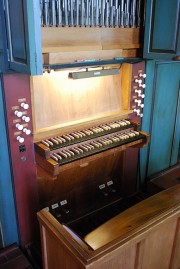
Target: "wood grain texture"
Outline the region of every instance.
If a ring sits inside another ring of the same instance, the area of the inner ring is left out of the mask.
[[[80,51],[85,50],[109,49],[114,48],[112,49],[131,48],[140,48],[140,28],[108,28],[100,27],[102,28],[92,27],[79,27],[75,28],[69,27],[62,27],[64,28],[58,27],[41,27],[42,37],[42,49],[43,53],[53,51],[53,48],[59,48],[58,50],[59,52],[64,51],[72,51],[76,50]]]
[[[117,57],[138,57],[141,55],[141,51],[142,47],[140,39],[140,28],[108,28],[100,27],[102,28],[92,27],[49,27],[42,27],[42,46],[43,58],[44,64],[53,64],[73,62],[77,60],[86,59],[111,59]]]
[[[174,241],[171,257],[170,268],[174,269],[178,268],[179,269],[180,267],[180,254],[179,256],[180,250],[180,217],[177,222],[176,229],[174,236]]]
[[[58,72],[53,72],[49,74],[43,74],[43,76],[31,77],[31,94],[33,118],[33,126],[34,140],[36,141],[44,138],[48,136],[51,137],[56,133],[60,135],[69,131],[85,128],[92,127],[93,124],[102,123],[109,120],[116,120],[116,118],[127,118],[132,111],[130,109],[130,82],[127,76],[127,72],[123,72],[124,68],[123,68],[121,73],[121,65],[117,67],[120,68],[120,72],[118,75],[114,75],[102,77],[94,77],[85,79],[75,80],[68,78],[69,70]],[[121,78],[123,74],[124,79]]]
[[[173,189],[173,193],[169,192],[162,192],[160,201],[158,195],[153,197],[155,198],[153,199],[150,198],[136,205],[112,219],[107,222],[86,236],[85,240],[93,249],[97,249],[117,238],[117,234],[124,237],[125,233],[129,233],[129,231],[134,230],[139,226],[143,219],[147,224],[153,218],[158,219],[164,211],[168,209],[169,206],[174,207],[179,203],[180,199],[180,186],[177,187]],[[172,194],[175,197],[172,199],[172,203],[170,206],[169,204],[171,197]],[[137,218],[135,212],[139,212],[139,218]],[[104,234],[108,235],[105,237],[102,235]],[[128,223],[132,223],[129,226]]]
[[[167,223],[162,223],[160,228],[155,229],[155,231],[143,241],[143,244],[141,245],[139,259],[139,265],[138,269],[144,269],[142,268],[151,269],[161,269],[159,268],[165,269],[169,269],[170,259],[171,259],[171,255],[173,248],[174,235],[175,233],[177,220],[176,222],[174,219],[170,221],[167,221]],[[175,256],[178,257],[178,255]]]
[[[64,268],[79,269],[83,268],[94,269],[122,269],[164,269],[169,268],[174,269],[178,269],[180,264],[179,249],[179,229],[180,207],[180,186],[176,186],[151,197],[128,209],[114,218],[102,225],[91,233],[85,239],[86,243],[93,247],[94,251],[78,244],[77,240],[69,234],[63,229],[62,225],[55,220],[50,213],[44,210],[38,213],[38,217],[40,224],[42,230],[43,227],[42,242],[42,249],[46,259],[44,262],[44,269],[56,268],[54,264],[57,261],[56,256],[58,256],[58,269]],[[70,267],[66,267],[67,263]]]
[[[114,184],[119,184],[120,178],[121,168],[121,164],[122,152],[118,152],[115,154],[110,154],[102,158],[93,160],[90,162],[83,162],[87,165],[81,166],[72,166],[65,170],[60,172],[54,180],[44,173],[45,170],[38,167],[38,181],[40,197],[40,207],[42,208],[46,206],[54,203],[61,200],[67,199],[69,205],[72,209],[72,211],[81,211],[81,208],[85,208],[85,205],[89,204],[89,201],[92,196],[91,194],[93,193],[93,199],[98,199],[99,193],[98,186],[110,180],[110,179],[114,179]]]
[[[68,78],[69,71],[62,71],[60,72],[55,72],[32,78],[32,95],[35,123],[35,130],[46,128],[52,126],[68,123],[73,123],[73,121],[77,121],[84,120],[88,118],[92,118],[96,116],[115,112],[122,109],[121,82],[120,75],[116,75],[103,77],[90,78],[78,80],[73,80]]]

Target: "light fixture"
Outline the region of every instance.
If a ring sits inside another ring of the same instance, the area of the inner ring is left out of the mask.
[[[70,72],[68,77],[72,79],[80,79],[94,77],[106,76],[111,75],[115,75],[119,74],[119,70],[118,68],[114,68],[112,69],[105,69],[89,70],[88,69],[85,71],[80,71]]]

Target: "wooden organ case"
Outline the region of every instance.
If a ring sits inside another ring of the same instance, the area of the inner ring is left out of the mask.
[[[66,27],[66,15],[63,27],[56,27],[45,15],[42,30],[43,59],[46,72],[41,76],[31,78],[31,93],[34,134],[40,205],[42,210],[38,212],[41,234],[42,245],[43,265],[45,269],[78,269],[82,268],[105,269],[115,268],[120,269],[144,268],[153,269],[178,268],[180,260],[176,258],[179,248],[179,216],[178,190],[174,189],[149,201],[146,196],[138,192],[137,174],[139,148],[145,146],[149,140],[149,135],[141,130],[145,92],[145,62],[137,59],[141,54],[141,30],[140,25],[126,24],[125,19],[122,26],[112,25],[92,25],[86,20],[87,25],[72,25],[72,16],[67,17],[72,27]],[[149,256],[149,250],[159,235],[159,243]],[[172,227],[173,232],[168,237],[162,237],[165,231],[169,232]],[[167,258],[162,260],[161,255],[157,258],[156,252],[162,253]],[[59,67],[64,69],[58,71],[58,63],[63,63]],[[112,5],[118,1],[111,1]],[[144,1],[136,1],[140,4]],[[131,59],[125,57],[136,57]]]
[[[40,205],[43,210],[38,213],[40,224],[42,225],[44,212],[50,216],[49,221],[57,222],[58,229],[62,229],[73,238],[86,255],[93,250],[83,239],[91,232],[113,218],[132,205],[143,198],[137,195],[137,177],[138,155],[139,148],[145,146],[149,140],[149,134],[143,132],[140,127],[143,114],[143,108],[145,77],[145,64],[142,60],[132,63],[111,64],[97,67],[79,68],[67,70],[45,72],[42,76],[32,77],[31,82],[32,107],[34,131],[34,137],[39,190]],[[57,268],[87,268],[80,267],[79,263],[66,267],[66,258],[60,257],[65,260],[59,264]],[[43,259],[45,268],[55,268],[50,261],[50,256]],[[45,239],[43,235],[43,245]],[[46,251],[44,246],[44,256]]]
[[[136,268],[161,269],[168,268],[177,269],[180,264],[178,256],[179,246],[179,187],[172,188],[149,198],[144,194],[138,191],[137,182],[138,152],[140,147],[145,147],[149,140],[149,134],[143,132],[140,127],[143,114],[143,107],[145,80],[145,62],[139,62],[88,68],[46,73],[42,76],[32,78],[32,91],[35,147],[41,211],[37,213],[40,225],[42,245],[43,265],[46,269],[57,268],[68,269],[90,268],[97,269],[103,268],[111,269]],[[105,74],[109,76],[101,76],[101,72]],[[98,78],[93,74],[99,73]]]
[[[31,77],[21,74],[9,74],[3,75],[11,155],[13,171],[16,205],[21,245],[25,246],[36,237],[36,214],[39,209],[38,216],[41,231],[43,262],[44,268],[55,269],[102,268],[135,269],[176,269],[180,268],[180,261],[178,255],[180,247],[179,202],[179,186],[149,199],[137,190],[138,149],[145,146],[149,140],[149,135],[141,130],[141,119],[143,115],[145,79],[145,63],[136,57],[141,57],[142,42],[141,27],[143,23],[143,1],[110,1],[76,0],[66,1],[42,0],[40,4],[41,8],[43,68],[45,73],[41,76]],[[39,1],[17,1],[21,11],[30,11],[23,8],[30,5],[39,19]],[[14,36],[9,33],[9,37],[24,36],[28,28],[24,27]],[[8,8],[14,15],[14,1],[8,2]],[[8,19],[16,31],[18,30],[13,20],[10,11]],[[70,4],[79,3],[80,10],[74,7]],[[22,25],[27,14],[23,14],[23,20],[17,25]],[[82,12],[79,21],[78,11]],[[25,42],[24,49],[29,49]],[[30,16],[31,24],[34,18]],[[19,55],[12,60],[18,60]],[[137,10],[133,5],[137,3]]]

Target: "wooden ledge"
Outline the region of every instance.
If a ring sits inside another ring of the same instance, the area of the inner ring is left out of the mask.
[[[131,234],[145,230],[151,229],[155,223],[164,221],[169,215],[172,215],[179,211],[180,214],[180,185],[178,185],[155,195],[139,203],[118,215],[105,223],[87,235],[84,239],[86,243],[96,250],[113,241],[121,238],[121,240]]]

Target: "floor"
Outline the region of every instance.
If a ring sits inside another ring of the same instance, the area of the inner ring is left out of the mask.
[[[30,263],[18,246],[15,244],[0,250],[0,269],[33,269],[32,265]]]
[[[147,188],[151,195],[155,193],[171,187],[175,185],[180,184],[180,150],[179,152],[178,163],[174,166],[173,166],[169,169],[163,171],[159,173],[148,179]]]

